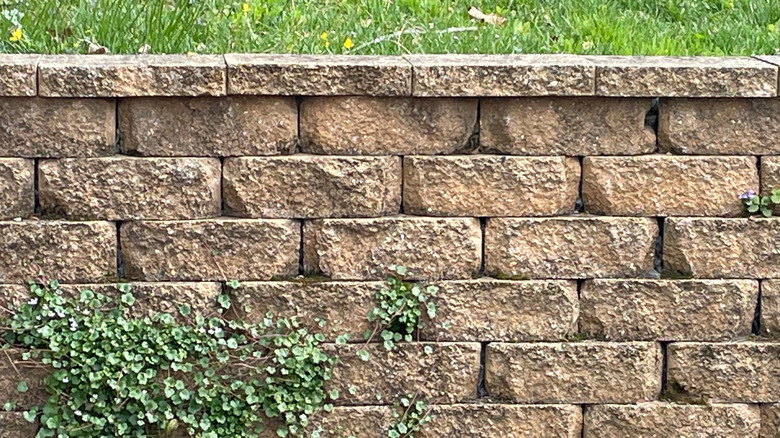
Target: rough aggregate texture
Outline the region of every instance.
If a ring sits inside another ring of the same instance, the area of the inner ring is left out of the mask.
[[[625,216],[741,216],[744,212],[744,205],[737,195],[750,189],[758,191],[759,181],[755,157],[685,157],[666,155],[651,155],[638,157],[585,157],[583,161],[583,173],[582,196],[584,207],[588,213]]]
[[[111,158],[42,160],[39,164],[39,197],[42,213],[49,215],[56,215],[71,219],[96,219],[119,220],[142,219],[193,219],[217,216],[221,214],[221,164],[218,158],[152,158],[109,157]]]
[[[669,404],[656,402],[633,405],[602,405],[588,406],[585,410],[585,425],[583,438],[613,438],[696,437],[741,438],[758,436],[761,420],[758,406],[740,404],[730,405],[717,404],[706,406]]]
[[[780,337],[780,281],[776,280],[765,280],[761,282],[761,302],[760,325],[761,335],[772,338],[776,338]]]
[[[424,438],[454,437],[459,438],[523,438],[531,436],[538,438],[580,438],[582,419],[582,412],[580,406],[556,405],[464,404],[456,405],[437,405],[432,407],[432,420],[428,425],[424,426],[418,436]]]
[[[342,155],[397,155],[454,153],[473,149],[470,140],[477,122],[477,99],[374,98],[363,96],[347,97],[319,97],[305,98],[300,105],[301,149],[304,153]]]
[[[654,243],[658,233],[657,221],[649,218],[579,217],[564,218],[488,218],[485,232],[485,272],[492,276],[509,276],[515,278],[583,278],[606,277],[644,277],[653,269]]]
[[[226,279],[249,280],[270,280],[273,276],[288,277],[298,273],[300,226],[297,222],[288,220],[241,220],[215,219],[191,221],[137,221],[123,223],[120,228],[120,235],[126,275],[131,279],[151,281],[222,281]]]
[[[25,420],[21,412],[0,412],[0,438],[33,438],[36,436],[38,429],[37,423],[31,423]]]
[[[15,403],[15,409],[22,411],[44,403],[49,396],[42,381],[53,370],[35,360],[23,360],[23,353],[26,350],[14,348],[4,348],[0,362],[0,406],[6,403]],[[17,391],[17,386],[21,380],[28,384],[28,391],[24,392]],[[0,415],[0,436],[4,433],[4,419],[1,415],[9,415],[3,411]]]
[[[119,100],[119,127],[122,152],[131,155],[154,156],[234,156],[247,155],[256,156],[288,154],[294,152],[298,132],[297,107],[294,98],[267,96],[232,96],[220,98],[211,97],[143,98],[123,99]]]
[[[41,56],[36,54],[9,54],[0,56],[0,96],[35,96],[37,92],[37,65]]]
[[[361,217],[385,216],[399,213],[401,202],[401,159],[397,157],[329,157],[301,155],[286,157],[243,157],[226,159],[224,163],[223,182],[226,209],[229,215],[244,217],[287,218]]]
[[[460,279],[469,278],[479,270],[482,250],[482,235],[478,218],[438,218],[386,217],[374,219],[323,219],[304,222],[304,246],[303,262],[305,272],[324,275],[336,280],[384,279],[390,272],[390,266],[399,265],[407,267],[410,279]]]
[[[651,99],[622,99],[587,97],[554,97],[533,98],[488,98],[480,100],[480,150],[486,153],[525,155],[565,155],[572,156],[595,155],[632,155],[656,152],[655,135],[645,124],[645,117],[652,104]]]
[[[758,295],[758,282],[749,280],[602,280],[597,279],[584,282],[580,295],[580,331],[596,337],[611,340],[698,340],[723,341],[748,336],[751,332]]]
[[[776,438],[780,437],[780,404],[765,404],[760,406],[761,418],[760,416],[761,427],[759,435],[759,438]]]
[[[478,156],[452,156],[442,157],[408,156],[404,158],[404,210],[406,214],[444,216],[471,216],[482,217],[505,216],[548,216],[573,212],[578,195],[580,179],[580,166],[577,158],[553,157]]]
[[[654,400],[660,392],[662,359],[659,343],[647,342],[608,343],[598,342],[574,342],[570,343],[491,343],[487,345],[485,375],[488,393],[493,397],[515,403],[561,403],[584,404],[607,403],[632,403]]]
[[[31,160],[15,158],[0,158],[0,201],[0,219],[11,219],[19,217],[27,217],[33,214],[34,206],[34,162]]]

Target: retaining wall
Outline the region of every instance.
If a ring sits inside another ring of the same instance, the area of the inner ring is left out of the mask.
[[[118,281],[130,282],[141,306],[169,311],[186,302],[201,310],[213,309],[226,278],[242,281],[234,301],[253,305],[258,319],[265,310],[301,317],[308,324],[321,317],[356,340],[369,325],[365,318],[389,265],[399,264],[440,287],[438,321],[420,332],[421,343],[404,344],[390,355],[377,345],[368,364],[347,353],[359,346],[336,347],[343,353],[332,384],[343,395],[329,420],[361,438],[385,436],[392,402],[415,391],[437,403],[435,418],[419,437],[779,437],[780,416],[780,343],[772,340],[780,331],[780,219],[747,219],[739,193],[780,188],[780,105],[777,58],[633,58],[530,55],[500,56],[319,57],[239,55],[213,56],[0,56],[0,305],[9,309],[26,298],[25,279],[39,276],[110,292]],[[1,436],[32,437],[36,431],[16,413],[0,413]],[[0,404],[17,396],[15,371],[0,361]]]

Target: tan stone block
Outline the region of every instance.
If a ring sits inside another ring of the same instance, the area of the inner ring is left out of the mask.
[[[420,334],[421,339],[443,341],[471,341],[475,342],[498,341],[511,342],[526,341],[562,340],[578,332],[577,321],[579,306],[576,281],[511,281],[483,279],[434,282],[439,289],[437,295],[432,301],[436,304],[437,314],[434,320],[424,319]]]
[[[679,398],[699,400],[716,403],[772,403],[780,401],[780,361],[780,343],[759,342],[710,343],[685,342],[669,344],[667,351],[668,362],[667,387],[672,388]]]
[[[691,276],[697,278],[775,278],[780,276],[777,266],[780,266],[780,255],[769,242],[775,241],[780,234],[780,220],[770,219],[686,218],[667,218],[665,221],[663,255],[664,269],[680,276]]]
[[[53,99],[13,97],[0,99],[0,142],[0,156],[25,157],[91,157],[111,155],[115,153],[115,112],[116,106],[114,100],[94,99]]]
[[[530,54],[513,55],[410,55],[405,57],[414,67],[413,88],[413,95],[418,96],[531,96],[564,95],[593,95],[595,82],[595,69],[593,63],[584,57],[568,55]]]
[[[534,278],[577,278],[646,276],[653,268],[654,243],[658,233],[657,221],[649,218],[628,218],[577,216],[557,218],[488,218],[485,232],[485,270],[490,276]]]
[[[14,158],[0,158],[0,198],[2,201],[0,204],[0,219],[10,219],[18,217],[27,217],[33,214],[34,206],[34,162],[30,160]]]
[[[389,56],[327,56],[264,54],[229,54],[225,56],[228,68],[228,80],[229,94],[328,96],[333,95],[402,96],[411,95],[412,66],[401,57]]]
[[[760,406],[761,418],[760,417],[761,426],[759,438],[780,438],[780,404],[766,404]]]
[[[760,324],[759,324],[761,335],[773,338],[780,338],[780,281],[776,280],[765,280],[761,282],[761,301]]]
[[[224,156],[288,154],[294,152],[297,137],[298,123],[297,106],[293,98],[269,96],[215,97],[142,98],[120,99],[118,107],[118,120],[121,139],[121,151],[127,154],[150,156]]]
[[[596,280],[585,281],[580,292],[580,331],[595,337],[611,340],[659,340],[664,341],[681,340],[722,341],[750,335],[758,296],[758,282],[749,280]]]
[[[0,412],[0,438],[33,438],[37,435],[39,425],[36,423],[31,423],[25,420],[21,412]]]
[[[229,158],[224,161],[223,180],[226,210],[230,215],[245,217],[308,218],[339,217],[370,217],[396,214],[400,212],[402,170],[400,157],[336,157],[296,155],[287,157],[245,157]]]
[[[142,219],[192,219],[218,216],[221,212],[221,164],[218,158],[152,158],[108,157],[110,158],[42,160],[39,164],[39,200],[43,213],[74,219],[96,219],[119,220]]]
[[[597,214],[627,216],[742,216],[746,207],[737,196],[749,189],[757,190],[759,183],[755,157],[686,157],[666,155],[652,155],[636,157],[585,157],[583,163],[582,199],[586,212]]]
[[[661,99],[659,106],[659,119],[658,138],[660,151],[681,154],[716,155],[767,155],[780,153],[780,99]]]
[[[223,56],[219,55],[91,55],[87,57],[80,55],[46,55],[41,58],[38,67],[38,92],[40,96],[59,97],[118,97],[141,96],[189,96],[210,95],[217,96],[226,94],[226,68]]]
[[[596,155],[631,155],[656,152],[655,136],[652,130],[645,126],[645,117],[652,104],[651,99],[622,99],[587,97],[568,98],[564,97],[542,97],[538,98],[487,98],[480,101],[480,149],[486,153],[525,155],[566,155],[573,156]]]
[[[479,270],[482,250],[482,236],[479,221],[473,218],[434,218],[401,216],[371,219],[325,219],[304,222],[304,270],[309,273],[321,274],[336,280],[363,279],[384,279],[390,272],[390,266],[399,265],[408,268],[410,279],[460,279],[469,278]]]
[[[770,156],[761,157],[760,175],[761,187],[760,193],[763,195],[771,195],[772,190],[780,189],[780,157]],[[774,209],[775,214],[780,213],[780,206],[775,206]]]
[[[0,57],[0,96],[35,96],[37,92],[37,65],[41,56],[36,54],[5,54]]]
[[[596,94],[603,96],[649,96],[728,97],[777,97],[778,81],[777,67],[748,57],[677,57],[655,56],[600,56],[602,57],[586,57],[596,64]]]
[[[386,436],[393,423],[392,408],[387,406],[338,406],[333,408],[333,412],[316,414],[310,424],[322,427],[320,438],[374,438]]]
[[[347,97],[321,97],[305,98],[300,105],[300,130],[302,151],[307,153],[341,155],[400,155],[423,154],[449,154],[472,149],[470,143],[477,121],[477,99],[374,98],[363,96]]]
[[[268,282],[242,282],[239,289],[228,291],[235,305],[232,309],[240,319],[250,322],[262,322],[267,312],[286,318],[294,317],[311,332],[321,332],[330,341],[343,334],[348,334],[351,341],[362,341],[364,331],[374,329],[374,324],[367,320],[367,314],[378,305],[374,295],[383,288],[385,282],[312,282],[304,280],[300,281]],[[318,320],[326,321],[325,327],[319,327]],[[248,305],[248,312],[243,308]]]
[[[489,395],[495,398],[520,403],[567,403],[584,404],[607,403],[632,403],[654,400],[661,390],[662,358],[659,344],[648,342],[607,343],[601,342],[578,342],[574,343],[525,343],[517,344],[491,343],[486,346],[485,379]]]
[[[243,280],[268,280],[273,277],[297,275],[300,243],[300,224],[289,220],[240,220],[214,219],[190,221],[148,221],[126,222],[121,225],[120,234],[127,278],[151,281],[224,280],[234,279]]]
[[[758,437],[760,425],[759,407],[741,404],[729,405],[718,404],[712,405],[681,405],[662,403],[641,403],[637,405],[595,405],[585,407],[585,424],[583,438],[614,438],[697,437],[737,438]]]
[[[43,380],[52,370],[40,362],[40,358],[34,358],[24,359],[23,354],[27,350],[15,348],[4,348],[0,355],[0,407],[6,403],[14,403],[17,410],[21,411],[42,405],[46,402],[48,395]],[[18,392],[17,387],[22,380],[27,384],[28,390],[24,392]],[[0,417],[0,437],[3,432],[3,417]]]
[[[423,438],[453,437],[458,438],[523,438],[527,437],[544,438],[580,438],[582,422],[582,412],[580,406],[560,405],[457,404],[459,405],[435,405],[431,407],[432,421],[424,426],[416,436]]]
[[[414,156],[404,157],[404,211],[409,214],[443,216],[548,216],[573,212],[579,192],[580,166],[577,158],[555,157],[522,157],[481,155],[477,156],[448,156],[444,157]]]
[[[117,273],[116,228],[114,224],[109,222],[22,221],[21,221],[0,222],[0,283],[24,282],[31,278],[40,278],[48,280],[58,280],[65,283],[98,282],[107,277],[115,277]]]
[[[419,399],[428,400],[436,399],[438,403],[449,403],[469,400],[476,398],[477,382],[479,372],[481,347],[479,343],[399,343],[392,351],[388,351],[380,344],[358,344],[336,345],[330,344],[325,346],[327,354],[338,354],[339,360],[333,370],[332,379],[325,385],[328,392],[336,388],[341,394],[334,404],[345,405],[376,404],[391,404],[399,402],[400,398],[417,395]],[[355,353],[362,348],[369,353],[369,361],[363,361]],[[430,347],[428,353],[424,347]]]

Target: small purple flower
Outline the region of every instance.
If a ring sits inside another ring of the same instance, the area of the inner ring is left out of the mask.
[[[749,190],[739,195],[739,199],[744,200],[748,200],[755,196],[756,195],[755,191],[751,190]]]

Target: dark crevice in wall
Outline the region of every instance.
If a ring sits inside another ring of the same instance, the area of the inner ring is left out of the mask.
[[[226,211],[224,191],[224,169],[225,157],[219,157],[220,161],[220,206],[221,216],[226,216]]]
[[[758,178],[758,193],[761,193],[762,189],[761,180],[762,176],[761,173],[761,162],[762,158],[760,155],[755,157],[757,158],[756,162]]]
[[[581,301],[581,294],[583,286],[586,280],[584,279],[578,279],[576,280],[577,284],[576,289],[578,300],[577,302],[580,303]],[[581,322],[579,317],[577,318],[576,327],[576,332],[577,334],[581,333]]]
[[[584,205],[582,197],[582,192],[584,176],[584,156],[578,156],[579,163],[580,169],[580,177],[578,189],[578,196],[575,202],[574,209],[575,213],[584,213]]]
[[[405,190],[404,182],[404,178],[405,170],[404,172],[405,163],[405,159],[403,155],[402,155],[398,157],[401,161],[401,196],[399,210],[400,214],[404,214],[405,212],[404,199],[404,188]]]
[[[117,278],[124,278],[125,276],[124,264],[123,259],[121,247],[120,230],[122,222],[120,221],[115,222],[116,228],[116,245],[117,267]]]
[[[655,241],[654,255],[653,264],[654,270],[659,278],[663,272],[663,245],[664,229],[665,217],[657,217],[656,219],[658,223],[658,235]]]
[[[651,128],[656,135],[656,143],[657,145],[658,122],[659,114],[658,110],[659,106],[659,98],[652,98],[651,106],[646,113],[644,123],[646,128]]]
[[[472,133],[468,141],[467,150],[470,152],[474,152],[480,150],[480,138],[481,104],[481,99],[477,99],[476,118],[475,125],[473,128]]]
[[[752,328],[751,333],[756,336],[760,335],[761,327],[760,320],[761,322],[761,314],[762,308],[761,310],[762,294],[762,282],[759,282],[759,286],[757,298],[757,301],[752,324]]]
[[[115,154],[121,154],[121,149],[120,145],[121,141],[121,135],[119,127],[119,99],[115,99],[115,126],[114,124],[115,130]]]
[[[489,396],[486,385],[485,375],[486,361],[486,349],[489,342],[482,342],[481,345],[480,359],[480,363],[477,386],[477,398],[484,398]]]
[[[579,436],[580,438],[584,438],[585,436],[585,413],[589,406],[585,404],[584,404],[580,406],[582,415],[581,416],[581,427]]]
[[[296,101],[297,119],[296,118],[297,125],[297,129],[295,147],[294,153],[301,153],[302,148],[301,147],[301,109],[303,98],[299,96],[294,97]]]
[[[304,258],[303,254],[304,248],[304,220],[302,219],[299,221],[300,225],[300,234],[299,249],[298,272],[300,276],[304,275]]]
[[[38,215],[41,213],[41,209],[39,195],[39,171],[40,159],[36,157],[33,161],[33,184],[34,210],[34,214]]]
[[[480,265],[478,273],[478,277],[482,277],[485,276],[486,249],[486,224],[487,218],[479,218],[482,238],[481,239],[481,258]]]
[[[667,385],[668,363],[668,351],[667,353],[668,345],[672,342],[666,341],[661,341],[660,345],[662,357],[662,364],[661,387],[661,394],[665,394],[668,390]]]

